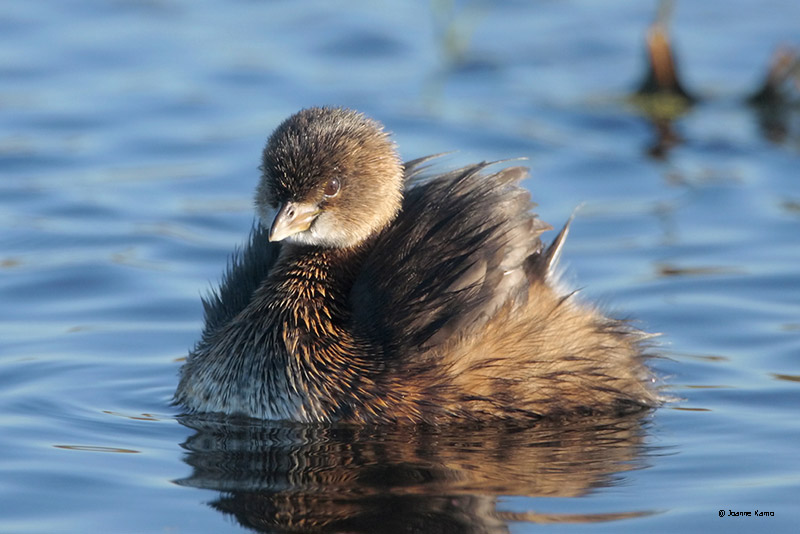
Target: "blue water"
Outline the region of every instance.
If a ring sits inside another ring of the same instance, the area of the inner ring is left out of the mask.
[[[627,97],[644,73],[642,39],[656,9],[655,2],[523,1],[287,2],[156,0],[10,0],[0,12],[0,532],[418,532],[649,531],[795,531],[800,520],[800,160],[800,108],[783,109],[784,130],[766,132],[743,99],[757,87],[778,44],[800,45],[800,3],[793,0],[678,2],[671,25],[685,81],[703,100],[673,123],[681,141],[654,158],[655,129]],[[444,169],[476,160],[526,157],[533,174],[528,182],[542,218],[558,226],[581,204],[564,255],[565,279],[618,316],[632,317],[646,330],[663,333],[654,367],[676,401],[639,419],[586,422],[514,432],[504,428],[404,430],[270,424],[247,426],[182,419],[169,403],[181,361],[203,327],[200,296],[217,282],[231,251],[244,240],[252,222],[252,196],[262,144],[279,121],[302,107],[326,104],[354,107],[386,123],[406,158],[457,149],[438,164]],[[759,509],[773,517],[729,517],[727,512]]]

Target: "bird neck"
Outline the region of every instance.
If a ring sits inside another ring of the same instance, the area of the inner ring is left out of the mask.
[[[355,276],[363,260],[364,252],[362,248],[354,249],[339,249],[289,245],[284,249],[273,272],[271,288],[274,293],[274,304],[277,309],[285,311],[295,319],[291,321],[293,327],[310,329],[309,334],[320,327],[324,332],[347,319],[349,315],[347,301]]]
[[[366,252],[363,246],[358,249],[327,249],[295,246],[285,248],[271,276],[268,290],[273,294],[269,312],[273,338],[281,349],[274,356],[281,360],[286,373],[286,382],[300,399],[304,413],[312,413],[319,419],[330,419],[343,416],[368,404],[368,398],[374,397],[371,386],[380,369],[381,359],[378,348],[358,337],[352,330],[349,294]]]

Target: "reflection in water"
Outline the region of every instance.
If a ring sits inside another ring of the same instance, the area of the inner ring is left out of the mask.
[[[780,143],[785,141],[793,135],[800,135],[800,91],[800,53],[794,49],[782,47],[776,50],[774,54],[763,84],[747,101],[755,107],[760,128],[764,137],[773,142]],[[799,125],[793,126],[793,121],[797,121]]]
[[[673,123],[689,111],[700,100],[687,89],[681,78],[669,34],[668,25],[673,6],[673,0],[661,0],[655,21],[648,30],[645,41],[647,64],[646,72],[630,101],[650,120],[656,138],[647,148],[648,155],[656,159],[666,159],[671,149],[684,141]],[[800,112],[800,54],[792,48],[780,47],[775,52],[762,84],[745,102],[754,108],[764,138],[776,143],[783,143],[800,136],[800,128],[796,124]]]
[[[392,427],[367,427],[332,425],[306,425],[253,421],[222,421],[192,416],[180,421],[197,432],[182,445],[188,452],[185,461],[194,468],[191,476],[177,482],[183,485],[217,490],[223,493],[210,506],[233,517],[245,527],[264,532],[345,532],[508,533],[508,521],[555,522],[596,522],[648,515],[652,511],[637,511],[606,515],[582,514],[511,513],[497,510],[498,497],[512,495],[535,497],[574,497],[613,483],[620,472],[642,467],[641,454],[646,414],[620,418],[523,427],[508,426]]]
[[[677,132],[671,119],[652,117],[651,122],[654,133],[654,139],[651,144],[647,147],[647,152],[653,159],[662,160],[666,158],[673,147],[682,143],[684,140]]]
[[[673,147],[684,141],[674,127],[674,121],[687,112],[697,99],[687,91],[680,77],[668,30],[668,24],[672,9],[672,1],[661,1],[656,19],[647,32],[645,43],[647,69],[644,77],[633,97],[632,102],[650,119],[656,138],[647,149],[647,154],[656,159],[664,159]]]

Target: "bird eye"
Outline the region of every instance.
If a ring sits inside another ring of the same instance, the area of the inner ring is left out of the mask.
[[[340,189],[340,183],[339,179],[334,177],[329,180],[326,184],[323,192],[326,197],[334,197],[339,193]]]

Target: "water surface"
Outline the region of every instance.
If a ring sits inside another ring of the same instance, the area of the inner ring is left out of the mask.
[[[791,531],[798,525],[800,407],[800,121],[797,101],[768,118],[743,101],[762,81],[772,52],[782,42],[800,46],[800,4],[789,0],[762,2],[681,2],[671,23],[683,75],[701,101],[670,123],[675,140],[659,144],[659,129],[627,98],[644,73],[642,38],[657,6],[652,2],[283,2],[155,0],[45,0],[7,2],[0,14],[0,486],[0,532],[533,532],[536,527],[562,531]],[[558,227],[581,203],[564,255],[565,279],[592,301],[650,331],[661,332],[661,357],[652,364],[677,402],[633,419],[583,421],[563,426],[406,429],[260,424],[183,418],[170,403],[181,361],[202,330],[201,295],[216,283],[232,250],[244,241],[253,221],[251,198],[263,142],[279,121],[302,107],[325,104],[355,107],[386,123],[406,159],[458,149],[437,164],[444,169],[477,160],[527,157],[533,176],[527,182],[543,219]],[[729,511],[774,511],[773,517],[728,517]]]

